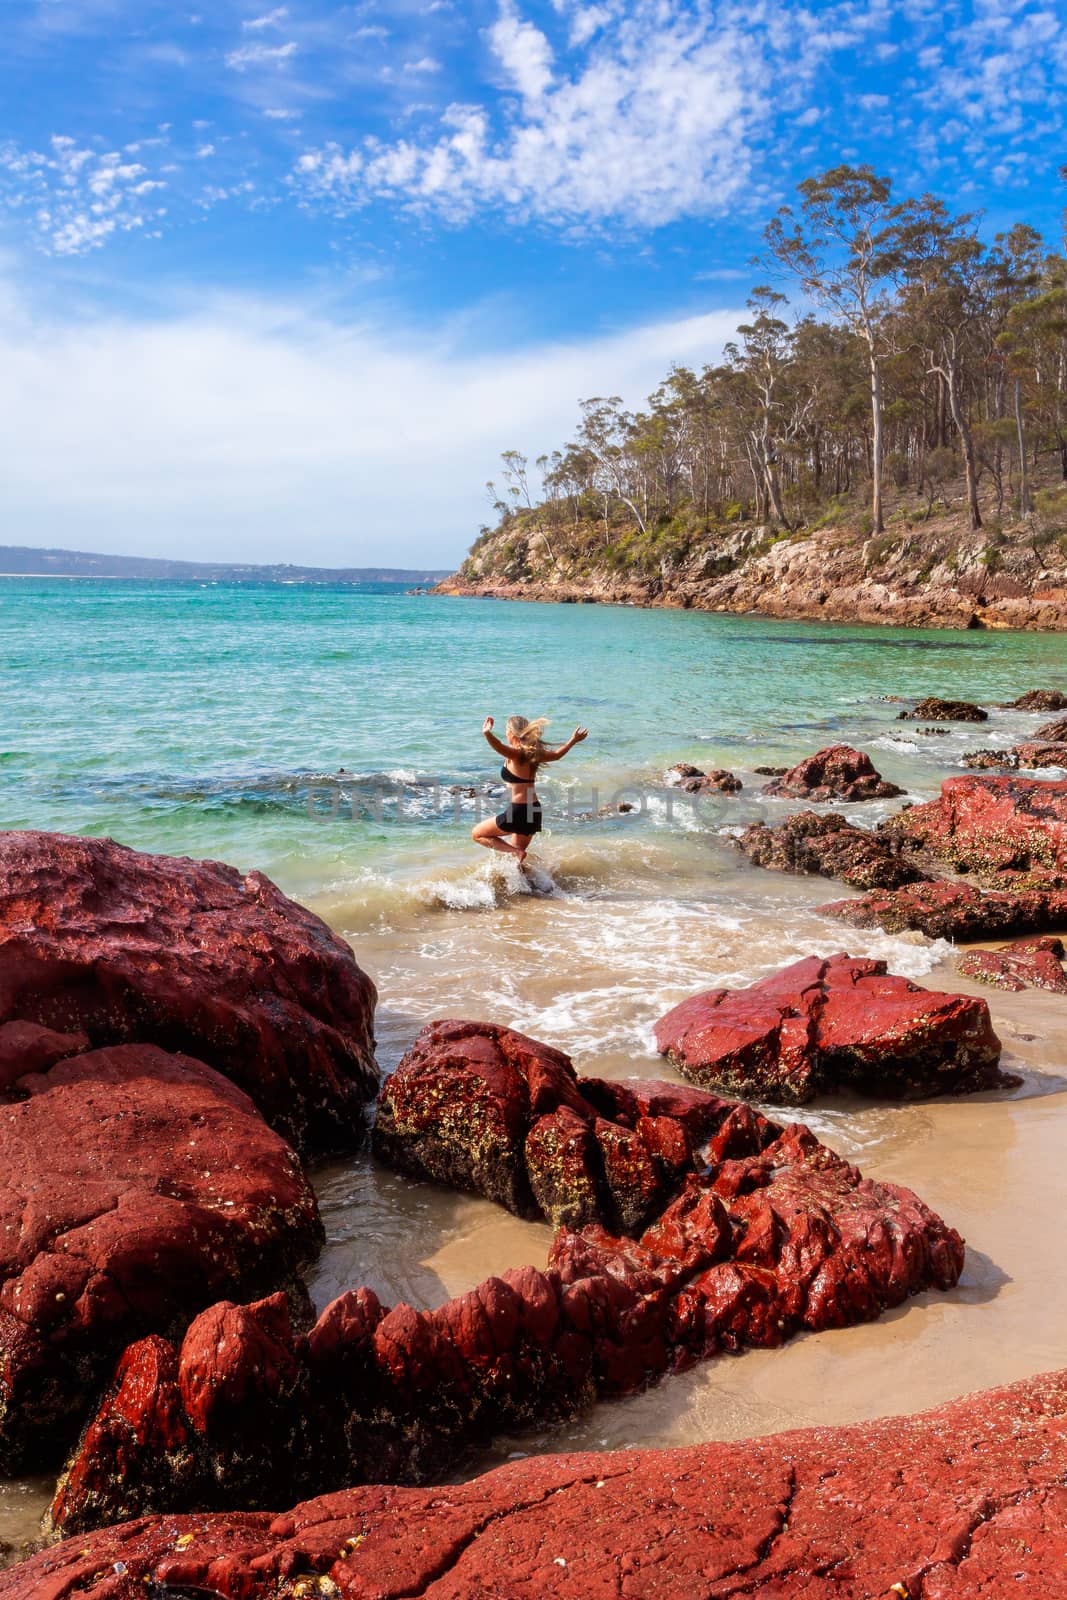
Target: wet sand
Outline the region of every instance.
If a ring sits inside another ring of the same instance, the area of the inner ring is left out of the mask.
[[[876,1104],[855,1099],[818,1102],[797,1112],[765,1107],[778,1120],[802,1119],[868,1175],[907,1184],[963,1234],[968,1246],[964,1275],[953,1293],[923,1295],[871,1325],[799,1337],[781,1349],[717,1358],[624,1401],[603,1402],[562,1429],[499,1442],[464,1469],[472,1473],[516,1453],[679,1444],[903,1413],[1067,1363],[1067,1296],[1059,1222],[1067,1192],[1067,998],[1033,991],[1010,995],[957,977],[950,947],[910,935],[895,939],[843,929],[810,911],[835,886],[751,870],[727,858],[712,896],[671,905],[672,923],[649,945],[645,903],[627,912],[612,896],[600,904],[599,933],[586,923],[591,907],[530,899],[477,916],[442,912],[433,938],[415,955],[402,929],[360,937],[359,956],[383,979],[383,1054],[394,1059],[423,1019],[459,1013],[512,1024],[572,1052],[579,1071],[613,1077],[673,1077],[673,1070],[650,1050],[649,1025],[674,1000],[726,978],[744,982],[807,951],[877,954],[926,985],[984,996],[1005,1046],[1004,1064],[1024,1077],[1016,1090],[907,1105]],[[487,1202],[420,1185],[362,1164],[346,1177],[334,1171],[319,1187],[331,1239],[314,1282],[323,1303],[343,1285],[369,1281],[384,1298],[430,1306],[511,1265],[545,1263],[550,1230],[509,1217]],[[397,977],[405,994],[424,997],[421,1018],[389,1003]]]

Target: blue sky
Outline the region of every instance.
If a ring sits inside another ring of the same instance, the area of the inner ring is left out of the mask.
[[[614,391],[637,403],[672,361],[713,360],[743,305],[763,224],[803,176],[840,161],[871,161],[903,194],[933,188],[961,209],[983,208],[989,233],[1022,217],[1060,238],[1067,21],[1061,0],[856,0],[705,5],[648,0],[362,3],[105,0],[6,0],[0,136],[0,411],[9,448],[0,478],[1,541],[234,558],[451,563],[487,516],[483,486],[502,448],[548,449],[569,432],[579,396]]]

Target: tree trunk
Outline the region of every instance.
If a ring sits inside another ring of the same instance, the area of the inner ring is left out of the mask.
[[[882,417],[881,374],[873,340],[869,334],[868,338],[869,352],[872,419],[872,456],[871,465],[873,534],[884,533],[884,522],[882,500],[882,481],[883,441]]]
[[[973,438],[959,394],[959,375],[954,362],[949,368],[947,378],[948,397],[954,423],[959,433],[963,449],[968,507],[971,530],[979,530],[982,524],[977,492],[977,469]]]
[[[1021,401],[1021,380],[1016,376],[1014,383],[1014,412],[1017,430],[1019,465],[1019,512],[1021,516],[1029,515],[1032,510],[1027,471],[1026,443]]]

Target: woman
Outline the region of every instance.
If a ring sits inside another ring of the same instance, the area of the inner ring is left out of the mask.
[[[548,720],[540,717],[531,722],[520,716],[510,717],[506,724],[507,744],[493,735],[494,719],[490,716],[485,718],[482,731],[490,746],[505,759],[500,776],[510,787],[510,804],[493,819],[487,819],[472,829],[472,840],[497,852],[514,854],[522,866],[534,835],[542,830],[542,813],[535,787],[537,771],[542,764],[559,760],[588,735],[587,728],[578,727],[567,742],[555,749],[546,748],[541,737]]]

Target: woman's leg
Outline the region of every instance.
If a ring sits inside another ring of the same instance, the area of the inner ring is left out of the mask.
[[[473,827],[471,835],[473,841],[497,852],[520,856],[520,851],[517,845],[510,843],[494,819],[487,819]]]
[[[517,848],[519,864],[523,864],[528,850],[532,841],[533,835],[526,835],[516,834],[512,836]]]

